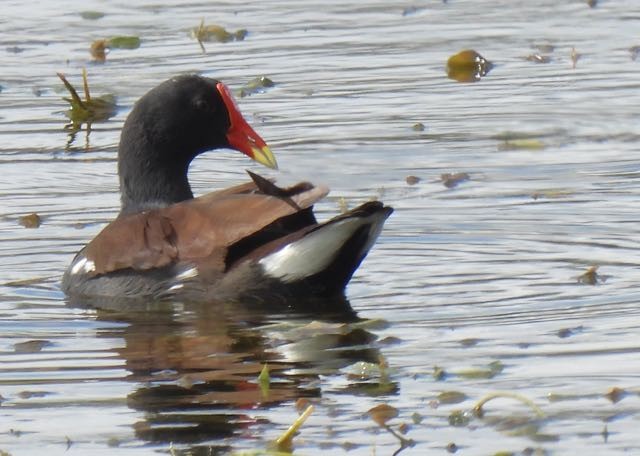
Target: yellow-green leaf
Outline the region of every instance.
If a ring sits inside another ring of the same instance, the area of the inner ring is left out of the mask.
[[[115,36],[117,37],[110,38],[107,42],[107,47],[111,49],[136,49],[140,47],[141,41],[139,37],[135,36]]]

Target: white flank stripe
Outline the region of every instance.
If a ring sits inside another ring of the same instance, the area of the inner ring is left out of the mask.
[[[328,266],[345,243],[357,229],[370,220],[361,218],[351,218],[342,220],[317,230],[299,240],[258,261],[268,276],[279,279],[285,282],[292,282],[320,272]]]
[[[95,271],[95,263],[91,260],[87,260],[86,257],[82,257],[74,264],[71,270],[71,274],[77,274],[82,271],[84,273],[89,273]]]

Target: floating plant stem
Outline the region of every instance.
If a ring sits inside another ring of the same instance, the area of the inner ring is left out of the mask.
[[[294,422],[281,436],[276,439],[275,443],[278,450],[282,451],[285,449],[290,447],[294,435],[304,423],[310,415],[314,410],[314,405],[309,405],[305,410]]]
[[[495,392],[489,394],[485,396],[477,402],[473,409],[474,414],[480,418],[483,414],[482,406],[488,402],[493,399],[498,398],[509,398],[517,400],[527,405],[534,411],[538,418],[544,418],[545,416],[544,412],[532,401],[526,397],[522,395],[517,393],[507,392]]]

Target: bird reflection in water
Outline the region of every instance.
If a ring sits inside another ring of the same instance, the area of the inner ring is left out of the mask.
[[[255,411],[304,398],[316,398],[322,395],[318,380],[320,375],[330,375],[359,361],[377,363],[381,355],[373,344],[377,336],[368,330],[366,322],[358,317],[345,298],[330,300],[297,302],[298,306],[270,309],[219,303],[215,304],[158,303],[150,304],[141,312],[139,303],[133,309],[113,302],[98,309],[98,319],[128,323],[119,335],[124,338],[124,346],[117,351],[130,375],[125,379],[137,385],[127,398],[129,407],[144,413],[144,419],[133,425],[137,437],[153,443],[170,442],[192,445],[191,450],[206,442],[207,451],[229,451],[229,441],[213,443],[222,439],[251,436],[251,427],[262,422],[254,417]],[[272,380],[267,395],[262,391],[257,379],[266,363]],[[306,310],[299,313],[295,307]]]

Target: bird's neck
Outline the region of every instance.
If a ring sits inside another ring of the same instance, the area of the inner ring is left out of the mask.
[[[134,142],[121,142],[119,151],[118,164],[118,170],[120,181],[121,203],[121,214],[128,214],[165,206],[193,198],[193,194],[187,176],[189,163],[167,162],[159,158],[170,156],[158,148],[162,146],[139,135]],[[167,147],[167,143],[162,143],[163,147]]]

